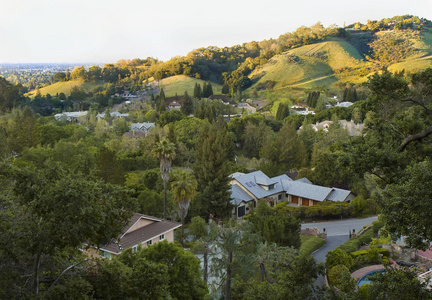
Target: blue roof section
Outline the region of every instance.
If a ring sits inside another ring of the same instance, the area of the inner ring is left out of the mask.
[[[253,201],[254,199],[238,185],[232,185],[231,188],[231,199],[232,197],[231,203],[235,205],[239,205],[242,202],[246,202]]]
[[[332,190],[333,190],[327,198],[327,200],[336,201],[345,201],[347,197],[351,194],[351,191],[337,188],[333,188]]]
[[[301,178],[294,181],[299,182],[310,184],[312,184],[312,182],[305,177]]]

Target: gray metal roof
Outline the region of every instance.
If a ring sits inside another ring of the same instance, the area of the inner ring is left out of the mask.
[[[155,127],[155,123],[145,122],[141,123],[133,123],[129,126],[130,128],[130,130],[141,131],[147,131]]]
[[[248,194],[239,186],[235,184],[231,186],[231,199],[232,197],[231,203],[237,206],[238,205],[242,202],[247,202],[255,200]]]
[[[281,183],[276,180],[270,178],[261,171],[256,171],[254,172],[238,176],[234,178],[236,180],[245,188],[258,199],[267,197],[274,194],[279,193],[283,191]],[[267,186],[273,184],[275,184],[274,188],[269,190],[264,189],[261,185]]]
[[[293,181],[288,183],[288,188],[286,191],[288,194],[305,198],[318,201],[322,201],[326,200],[328,195],[332,192],[331,188],[319,186],[311,184],[295,181]]]
[[[332,190],[333,190],[327,198],[327,200],[336,201],[345,201],[347,197],[351,194],[351,191],[337,188],[333,188]]]
[[[285,174],[270,178],[261,171],[256,171],[247,174],[239,173],[230,174],[230,177],[234,179],[243,187],[258,199],[263,198],[283,192],[291,195],[318,201],[323,201],[327,200],[336,201],[345,201],[352,191],[342,189],[325,187],[312,184],[306,177],[295,181]],[[238,205],[243,201],[247,202],[252,200],[252,197],[243,190],[237,184],[233,184],[231,188],[231,203]],[[273,189],[267,190],[262,186],[268,186],[272,184],[275,184]]]
[[[300,182],[310,184],[312,184],[312,182],[305,177],[299,179],[297,179],[296,182]]]

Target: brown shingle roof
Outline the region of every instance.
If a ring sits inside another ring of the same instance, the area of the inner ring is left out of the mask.
[[[117,242],[114,238],[110,244],[100,246],[100,249],[113,253],[118,254],[124,249],[126,249],[153,239],[159,236],[177,228],[181,226],[181,223],[165,220],[159,219],[154,217],[141,214],[134,214],[129,223],[124,227],[123,234]],[[149,219],[156,221],[153,223],[148,225],[129,232],[128,231],[137,221],[142,218]]]

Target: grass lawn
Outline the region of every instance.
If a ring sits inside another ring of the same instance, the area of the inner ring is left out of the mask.
[[[301,242],[300,251],[308,256],[310,255],[316,250],[320,248],[325,244],[325,240],[319,237],[306,235],[301,235],[300,238],[301,238]]]

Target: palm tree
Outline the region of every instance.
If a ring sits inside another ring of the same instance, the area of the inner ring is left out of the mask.
[[[184,221],[187,215],[189,208],[190,204],[192,200],[196,194],[198,183],[191,171],[184,169],[175,172],[174,176],[174,180],[171,184],[171,190],[174,197],[174,201],[177,206],[178,213],[181,219],[182,226],[181,237],[181,243],[184,248]]]
[[[166,197],[167,183],[169,179],[169,174],[171,170],[171,163],[175,156],[175,145],[166,139],[162,139],[161,141],[157,141],[154,145],[152,151],[153,155],[160,160],[160,168],[161,176],[163,181],[164,193],[164,219],[166,219]]]

